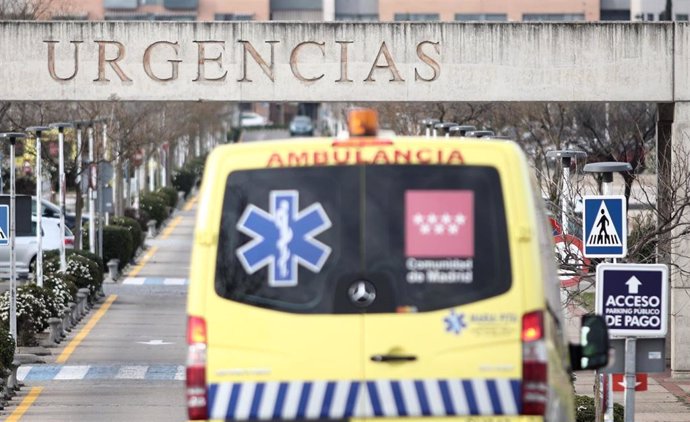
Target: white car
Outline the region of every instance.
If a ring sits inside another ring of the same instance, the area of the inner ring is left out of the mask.
[[[26,236],[17,236],[15,241],[16,261],[16,269],[18,277],[27,277],[32,268],[38,253],[38,242],[36,236],[36,220],[32,217],[32,235]],[[42,220],[42,246],[44,251],[59,249],[60,242],[59,219],[43,217]],[[0,277],[5,278],[9,278],[10,274],[10,249],[9,245],[0,246]],[[74,249],[74,235],[68,227],[65,227],[65,249]]]
[[[271,123],[264,117],[257,113],[253,112],[242,112],[240,116],[241,120],[241,127],[261,127],[269,125]]]

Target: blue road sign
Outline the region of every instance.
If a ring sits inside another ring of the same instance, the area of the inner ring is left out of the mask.
[[[668,269],[666,265],[660,264],[614,264],[605,263],[597,265],[596,284],[596,313],[605,317],[608,326],[610,335],[626,337],[663,337],[667,334],[668,284]]]
[[[0,205],[0,246],[5,246],[9,245],[9,225],[10,227],[9,220],[9,206],[5,205]]]
[[[605,196],[586,196],[582,199],[584,204],[583,223],[584,256],[590,258],[621,258],[626,256],[627,250],[627,233],[626,204],[625,197],[621,195],[609,195]]]

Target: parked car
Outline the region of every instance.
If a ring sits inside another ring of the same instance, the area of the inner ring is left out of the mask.
[[[241,127],[260,127],[269,125],[271,123],[264,117],[257,113],[253,112],[242,112],[240,116],[241,122]]]
[[[290,123],[289,128],[290,132],[290,136],[313,136],[314,132],[314,127],[311,118],[307,116],[299,115],[294,117]]]
[[[38,253],[38,242],[36,236],[36,231],[37,223],[35,218],[32,218],[32,235],[17,236],[15,241],[16,261],[16,269],[18,277],[27,277],[30,271],[33,271],[33,267]],[[43,217],[42,220],[42,246],[44,251],[59,249],[60,241],[60,219]],[[9,277],[10,271],[10,247],[8,246],[0,246],[0,275],[3,277]],[[65,249],[74,249],[74,236],[71,230],[65,226]]]
[[[42,199],[42,213],[43,217],[54,218],[59,220],[60,212],[60,207],[52,202]],[[74,230],[76,222],[76,215],[72,213],[65,213],[65,222],[67,226],[70,230]],[[36,203],[35,196],[32,196],[32,216],[36,216]],[[88,215],[81,215],[82,226],[89,221]]]

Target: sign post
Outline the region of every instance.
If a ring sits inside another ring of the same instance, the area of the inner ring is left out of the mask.
[[[10,185],[9,226],[10,265],[10,313],[9,318],[10,332],[15,342],[16,348],[17,332],[16,307],[16,291],[17,287],[16,272],[16,251],[15,247],[16,229],[16,206],[15,201],[16,197],[15,186],[15,151],[16,141],[26,138],[26,135],[22,133],[13,133],[1,133],[0,137],[10,141]]]
[[[634,422],[634,412],[636,376],[636,342],[638,337],[663,337],[667,334],[668,282],[668,267],[663,264],[614,264],[604,263],[597,266],[596,313],[605,317],[611,335],[625,337],[625,422]]]
[[[27,132],[34,134],[36,142],[36,224],[37,253],[35,267],[36,282],[39,287],[43,287],[43,256],[42,233],[42,215],[43,211],[42,206],[42,156],[41,152],[42,148],[41,139],[42,132],[49,131],[50,127],[40,126],[33,126],[26,129]]]

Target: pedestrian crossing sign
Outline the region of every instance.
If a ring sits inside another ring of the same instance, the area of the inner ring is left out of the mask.
[[[0,205],[0,246],[5,246],[9,245],[9,205]]]
[[[590,258],[624,258],[627,253],[627,236],[626,201],[624,195],[609,195],[605,196],[586,196],[582,199],[584,204],[583,221],[584,256]]]

